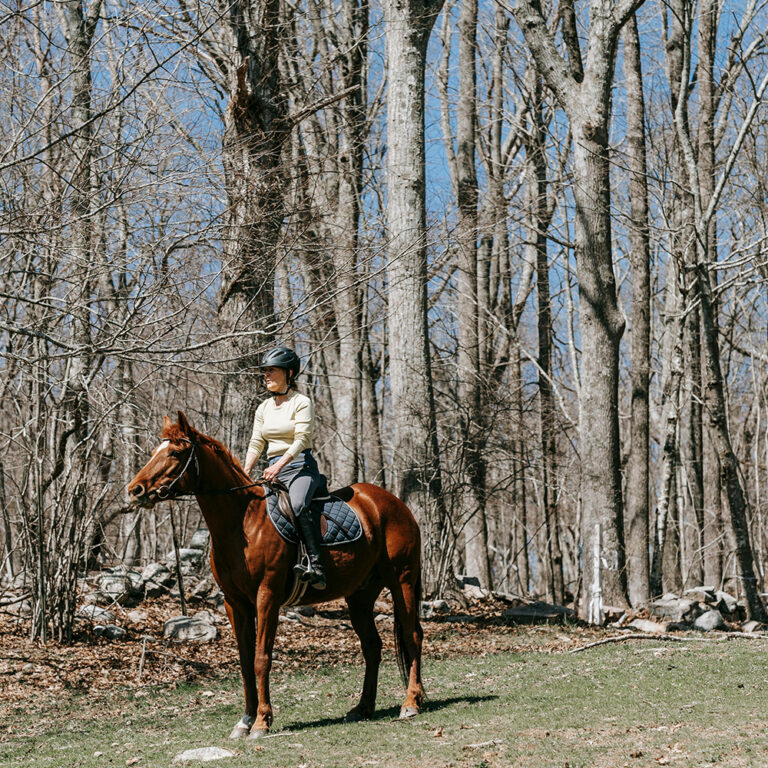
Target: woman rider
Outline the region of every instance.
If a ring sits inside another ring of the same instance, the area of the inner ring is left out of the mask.
[[[284,346],[279,346],[264,354],[259,368],[263,370],[266,386],[272,396],[261,403],[256,411],[252,436],[248,448],[245,461],[245,471],[249,476],[266,443],[269,466],[263,471],[263,478],[269,482],[279,478],[288,488],[295,519],[308,553],[309,569],[302,562],[294,567],[300,578],[319,590],[326,589],[326,579],[320,556],[320,535],[309,507],[320,478],[317,464],[311,452],[311,440],[314,421],[314,409],[311,399],[295,390],[295,381],[300,369],[300,360],[294,351]]]

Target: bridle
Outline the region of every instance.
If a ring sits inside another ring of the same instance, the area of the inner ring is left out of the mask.
[[[156,491],[157,498],[161,501],[169,500],[170,501],[187,496],[212,495],[227,495],[258,486],[266,487],[270,489],[287,491],[287,487],[279,480],[270,481],[260,480],[247,484],[226,489],[205,491],[200,490],[201,478],[200,466],[197,454],[197,442],[193,439],[182,437],[176,438],[190,445],[190,450],[185,463],[180,473],[167,485],[160,486]],[[196,477],[194,488],[189,492],[171,494],[175,485],[184,477],[193,463]]]
[[[164,485],[159,487],[156,492],[158,499],[165,500],[178,498],[183,495],[190,495],[188,494],[177,494],[171,498],[170,494],[174,487],[184,476],[192,463],[194,462],[197,479],[192,494],[196,495],[199,489],[200,481],[200,471],[196,448],[197,444],[194,440],[186,438],[177,438],[190,445],[190,450],[185,464],[180,473],[173,479],[169,485]]]

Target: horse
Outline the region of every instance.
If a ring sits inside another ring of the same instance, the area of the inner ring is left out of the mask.
[[[214,578],[224,594],[226,612],[236,638],[244,691],[245,711],[229,738],[258,738],[267,734],[274,720],[268,685],[280,608],[292,593],[298,546],[283,540],[268,517],[264,481],[254,483],[225,445],[191,427],[182,411],[178,411],[178,423],[164,417],[160,441],[148,461],[126,488],[132,502],[136,507],[151,508],[160,501],[195,495],[211,535],[210,563]],[[406,719],[418,714],[425,698],[421,677],[422,629],[419,619],[421,595],[421,547],[419,527],[411,511],[401,500],[381,487],[366,483],[357,483],[334,492],[355,510],[364,531],[359,540],[334,548],[323,547],[323,562],[327,576],[327,589],[321,592],[310,586],[297,604],[310,605],[341,598],[346,600],[352,625],[359,639],[365,663],[363,690],[358,704],[344,715],[347,722],[369,719],[374,713],[382,644],[374,619],[374,602],[385,587],[389,589],[393,600],[396,659],[407,693],[399,715]]]

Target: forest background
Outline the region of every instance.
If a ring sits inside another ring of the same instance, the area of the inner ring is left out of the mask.
[[[78,573],[98,565],[154,561],[169,547],[171,528],[166,507],[138,512],[126,502],[125,487],[155,445],[163,416],[182,408],[193,425],[244,455],[255,406],[265,395],[255,367],[261,353],[277,342],[294,346],[304,358],[301,386],[316,403],[315,452],[333,487],[363,480],[384,485],[408,502],[422,525],[427,592],[450,590],[456,572],[474,576],[484,588],[576,605],[585,619],[602,605],[641,607],[651,596],[704,583],[728,587],[745,600],[750,618],[765,618],[762,596],[766,564],[768,240],[767,4],[763,0],[694,2],[483,0],[220,0],[65,0],[0,2],[0,122],[4,139],[0,154],[0,348],[0,578],[28,583],[33,602],[32,636],[72,637]],[[180,506],[183,533],[201,524],[194,502]]]

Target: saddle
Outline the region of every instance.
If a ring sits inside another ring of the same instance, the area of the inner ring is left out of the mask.
[[[334,547],[357,541],[362,535],[362,526],[354,510],[343,500],[329,493],[327,489],[327,478],[321,474],[319,484],[308,510],[319,524],[321,535],[321,546]],[[296,530],[294,516],[286,486],[281,481],[275,481],[266,486],[267,494],[266,498],[268,515],[280,536],[285,540],[294,544],[299,543],[299,537]]]

